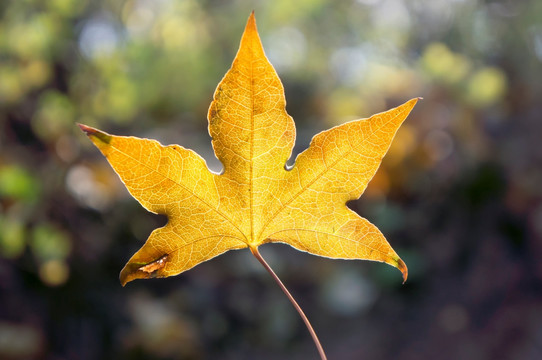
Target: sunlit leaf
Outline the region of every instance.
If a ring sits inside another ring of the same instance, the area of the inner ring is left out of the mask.
[[[247,24],[238,53],[230,69],[218,86],[209,110],[209,129],[215,154],[225,168],[221,175],[209,171],[204,160],[194,152],[177,145],[164,146],[153,140],[111,135],[84,125],[80,126],[106,157],[133,196],[149,211],[168,215],[169,221],[166,226],[153,231],[146,243],[129,261],[121,273],[122,285],[137,278],[166,277],[178,274],[229,250],[247,248],[255,249],[264,243],[281,242],[313,254],[332,258],[373,260],[387,263],[400,269],[406,279],[408,269],[377,228],[347,207],[346,202],[359,198],[378,168],[397,130],[417,102],[413,99],[398,107],[368,118],[349,122],[316,135],[307,149],[299,155],[291,169],[285,167],[295,142],[295,124],[285,110],[285,99],[283,87],[274,69],[265,56],[252,14]]]

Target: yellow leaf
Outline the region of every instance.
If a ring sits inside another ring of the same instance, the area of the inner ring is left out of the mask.
[[[119,276],[123,285],[134,279],[176,275],[229,250],[247,248],[254,250],[264,243],[281,242],[310,253],[331,258],[375,260],[387,263],[400,269],[405,280],[408,269],[377,228],[345,206],[347,201],[359,198],[375,173],[397,130],[417,102],[413,99],[398,107],[368,118],[349,122],[318,134],[312,140],[309,148],[299,155],[291,169],[285,167],[295,142],[295,124],[284,108],[286,104],[283,87],[274,69],[265,56],[252,14],[249,19],[236,57],[230,69],[218,86],[209,110],[209,128],[214,152],[225,168],[221,175],[209,171],[204,160],[194,152],[177,145],[162,146],[157,141],[132,137],[115,136],[84,125],[80,126],[105,156],[133,196],[149,211],[168,215],[169,221],[166,226],[153,231],[146,243],[127,263]]]

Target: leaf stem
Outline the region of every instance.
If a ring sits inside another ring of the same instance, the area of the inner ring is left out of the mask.
[[[269,273],[280,287],[292,304],[297,311],[304,322],[315,344],[321,359],[322,360],[328,360],[322,346],[314,330],[307,317],[301,308],[288,290],[279,278],[272,269],[263,258],[260,254],[257,247],[249,246],[252,253],[256,258],[264,267]]]

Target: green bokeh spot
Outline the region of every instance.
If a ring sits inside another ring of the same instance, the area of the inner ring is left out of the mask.
[[[71,253],[71,242],[68,236],[62,231],[49,224],[41,224],[34,228],[31,236],[30,245],[32,251],[38,260],[44,262],[50,260],[63,260]]]
[[[40,188],[38,180],[30,173],[21,167],[11,165],[0,168],[0,197],[5,197],[27,202],[33,202],[38,199],[40,192]]]
[[[24,228],[23,224],[19,221],[13,220],[6,218],[0,217],[0,256],[6,258],[13,259],[19,257],[23,252],[25,247]]]

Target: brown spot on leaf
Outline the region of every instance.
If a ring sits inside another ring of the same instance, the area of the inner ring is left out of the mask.
[[[165,255],[160,258],[138,269],[149,274],[153,273],[160,269],[161,269],[165,266],[168,255]]]

